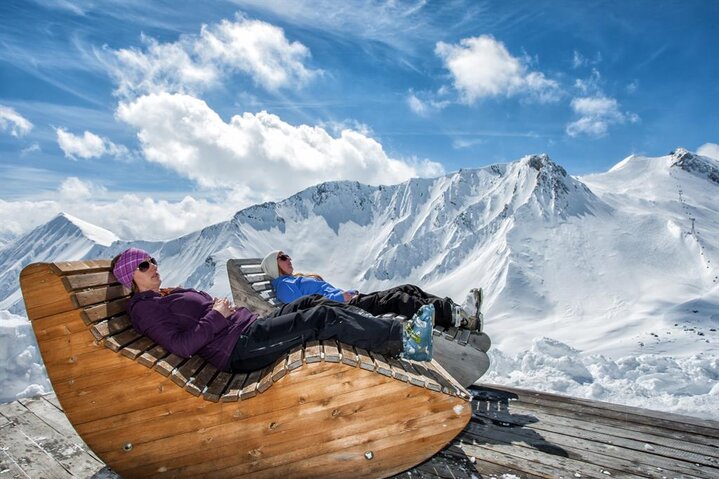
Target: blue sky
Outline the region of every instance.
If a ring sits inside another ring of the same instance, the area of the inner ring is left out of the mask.
[[[320,181],[343,179],[379,184],[516,160],[527,154],[547,153],[574,175],[604,171],[631,153],[660,156],[679,146],[714,156],[719,149],[719,66],[715,51],[719,41],[719,2],[713,1],[436,1],[308,1],[242,0],[218,2],[77,1],[69,0],[30,1],[6,0],[0,6],[0,156],[0,239],[16,235],[64,211],[110,229],[124,237],[168,238],[230,217],[235,210],[263,200],[278,200]]]

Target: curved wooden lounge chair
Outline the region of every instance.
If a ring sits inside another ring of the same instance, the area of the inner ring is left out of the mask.
[[[447,328],[435,325],[433,343],[433,357],[461,384],[466,387],[470,386],[486,373],[490,365],[489,359],[486,353],[492,344],[486,333],[479,333],[453,327]],[[230,259],[227,263],[227,269],[232,292],[235,303],[252,305],[251,309],[266,315],[282,303],[277,299],[270,283],[270,278],[265,275],[260,267],[262,258],[249,258],[247,259]],[[388,314],[383,316],[405,318],[399,315]]]
[[[133,330],[125,309],[129,291],[117,283],[109,268],[109,260],[31,264],[22,271],[20,281],[25,303],[52,385],[70,422],[93,451],[124,478],[155,477],[382,477],[402,472],[432,456],[464,428],[471,416],[470,394],[436,363],[418,363],[387,358],[334,342],[312,342],[289,352],[273,366],[248,374],[231,374],[219,371],[198,357],[186,359],[167,353],[162,347]]]

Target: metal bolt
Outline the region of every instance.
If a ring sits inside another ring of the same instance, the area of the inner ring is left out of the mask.
[[[374,456],[373,452],[371,451],[366,451],[364,454],[365,459],[370,460],[372,460]]]
[[[128,442],[123,446],[123,450],[126,452],[128,452],[132,450],[133,448],[133,444]]]

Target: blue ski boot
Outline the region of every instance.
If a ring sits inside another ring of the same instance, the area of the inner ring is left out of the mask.
[[[400,356],[404,358],[417,361],[432,361],[432,339],[435,309],[433,305],[424,305],[415,314],[410,321],[404,324],[402,337],[403,345],[403,351]]]

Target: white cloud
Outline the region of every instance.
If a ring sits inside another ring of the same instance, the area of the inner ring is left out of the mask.
[[[621,112],[617,100],[601,95],[591,97],[586,97],[574,98],[570,104],[575,113],[579,115],[579,119],[567,125],[566,131],[569,136],[575,137],[582,134],[595,137],[600,137],[606,135],[610,125],[617,124],[623,124],[627,122],[635,123],[640,119],[637,114],[626,112]]]
[[[9,131],[12,136],[19,137],[24,136],[32,130],[33,124],[21,115],[16,112],[13,108],[2,105],[0,105],[0,130],[5,131]]]
[[[107,190],[103,187],[94,185],[93,183],[87,181],[83,181],[76,177],[68,177],[63,182],[58,190],[59,193],[63,198],[71,200],[84,200],[101,194],[104,195]]]
[[[85,131],[82,136],[75,135],[61,128],[57,128],[56,131],[58,144],[63,151],[66,157],[73,159],[81,158],[85,159],[96,158],[100,157],[106,154],[118,157],[130,155],[128,149],[121,145],[117,145],[107,139],[100,137],[89,131]]]
[[[706,143],[702,145],[697,149],[697,154],[710,157],[714,159],[719,160],[719,144],[713,143]]]
[[[118,93],[124,96],[131,96],[159,92],[198,93],[216,84],[226,75],[239,72],[249,75],[258,85],[270,90],[300,87],[320,73],[305,67],[304,63],[310,56],[310,50],[301,43],[288,41],[282,29],[265,22],[238,17],[234,22],[226,20],[211,26],[203,25],[199,35],[183,35],[175,43],[160,43],[154,39],[143,36],[145,50],[133,48],[113,51],[115,61],[109,66],[118,84]]]
[[[253,200],[277,199],[323,181],[345,179],[372,184],[389,184],[401,182],[411,177],[433,174],[442,167],[426,160],[417,164],[390,158],[380,143],[358,131],[346,129],[334,137],[321,127],[305,125],[294,126],[282,121],[278,116],[264,112],[235,115],[227,123],[202,100],[186,95],[164,93],[144,96],[132,102],[119,104],[117,117],[136,128],[146,159],[194,180],[203,187],[237,189],[251,193]]]
[[[36,152],[40,152],[41,148],[38,143],[34,143],[27,147],[21,150],[21,157],[23,157]]]
[[[433,97],[433,95],[428,93],[416,93],[410,90],[410,91],[407,97],[407,103],[410,109],[416,114],[423,117],[427,117],[432,113],[439,111],[447,107],[451,102],[444,100],[439,100]],[[442,95],[443,91],[437,94]]]
[[[558,82],[545,78],[544,73],[528,70],[528,60],[515,57],[510,54],[503,43],[488,35],[462,39],[459,44],[448,44],[440,41],[436,45],[435,52],[443,61],[453,78],[454,86],[460,94],[462,101],[470,105],[485,97],[510,96],[525,94],[541,102],[556,101],[560,94]]]

